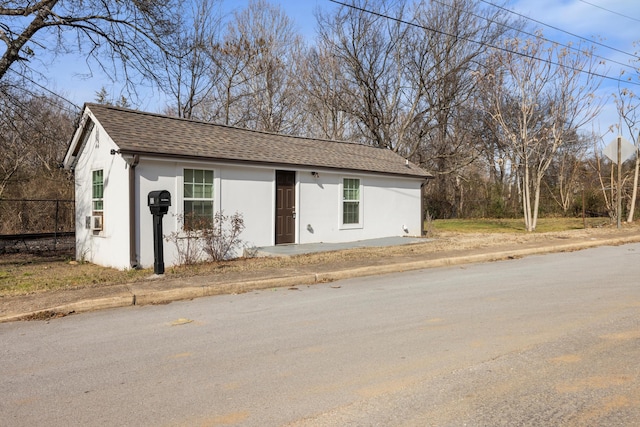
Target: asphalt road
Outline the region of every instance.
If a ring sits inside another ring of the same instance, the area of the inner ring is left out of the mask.
[[[505,261],[355,279],[290,289],[282,288],[239,295],[219,296],[159,306],[129,307],[52,320],[0,324],[0,425],[7,426],[127,426],[430,426],[631,426],[640,425],[640,243]]]

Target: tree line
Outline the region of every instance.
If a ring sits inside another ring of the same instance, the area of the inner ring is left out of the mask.
[[[317,9],[315,39],[304,38],[282,7],[264,0],[251,0],[246,8],[225,16],[222,0],[174,1],[127,0],[114,3],[101,0],[60,0],[33,2],[8,2],[0,11],[8,23],[0,25],[0,37],[7,47],[0,61],[0,91],[2,160],[0,198],[23,196],[37,191],[72,197],[72,181],[58,166],[72,132],[75,115],[59,98],[33,84],[45,72],[37,67],[43,41],[38,32],[49,34],[50,50],[79,53],[122,85],[122,91],[113,98],[103,89],[96,94],[96,101],[134,108],[141,84],[162,92],[165,103],[158,111],[169,115],[270,132],[363,143],[394,151],[432,173],[436,178],[426,186],[425,205],[431,218],[498,217],[522,217],[528,230],[535,231],[538,215],[616,215],[610,161],[600,155],[601,136],[586,131],[605,101],[597,95],[607,66],[591,46],[554,43],[522,19],[477,0],[353,0]],[[623,125],[637,135],[637,96],[622,86],[615,97]],[[638,161],[624,164],[624,212],[629,221],[633,220],[638,174]]]

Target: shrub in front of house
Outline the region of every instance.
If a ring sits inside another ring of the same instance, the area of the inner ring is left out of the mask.
[[[178,265],[192,265],[200,262],[213,261],[221,261],[233,258],[243,245],[240,235],[245,229],[243,215],[237,212],[232,215],[225,215],[223,211],[219,211],[212,216],[199,215],[195,213],[190,213],[186,215],[181,214],[177,216],[181,225],[180,230],[165,236],[165,240],[175,245],[178,256]]]

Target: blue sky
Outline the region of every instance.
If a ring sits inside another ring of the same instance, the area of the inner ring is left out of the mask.
[[[585,38],[592,39],[625,52],[634,53],[636,49],[633,43],[640,40],[640,2],[636,0],[511,0],[507,6],[511,10],[531,18]],[[61,92],[78,106],[88,101],[94,101],[96,92],[104,85],[111,94],[118,94],[121,88],[117,83],[113,83],[97,72],[92,78],[81,77],[89,72],[83,58],[75,57],[60,57],[47,69],[51,80],[47,86]],[[337,6],[328,0],[270,0],[271,3],[280,5],[293,21],[300,32],[312,41],[315,33],[314,9],[319,8],[326,10]],[[618,119],[612,104],[608,103],[603,110],[598,121],[595,125],[603,135],[609,126],[617,123]],[[158,92],[146,91],[137,108],[150,111],[159,111],[162,107]],[[543,29],[546,38],[566,43],[571,40],[575,45],[581,40],[564,32],[533,23],[535,27]],[[628,63],[630,56],[599,46],[596,53],[609,60]],[[224,0],[223,8],[228,12],[246,7],[249,0]],[[615,82],[605,81],[601,88],[601,94],[605,95],[617,91]],[[614,63],[608,62],[607,74],[618,78],[620,66]],[[486,0],[491,3],[500,4],[500,0]],[[631,86],[636,92],[640,92],[640,86]]]
[[[640,47],[634,46],[634,42],[640,42],[640,3],[636,0],[519,0],[511,3],[511,9],[536,20],[565,31],[600,43],[615,49],[609,49],[603,46],[596,46],[596,54],[606,59],[606,65],[602,72],[611,77],[618,78],[623,67],[615,62],[627,64]],[[613,133],[606,133],[609,127],[620,122],[613,103],[610,99],[605,105],[597,121],[593,124],[596,131],[603,135],[605,143],[617,136],[617,130]],[[531,22],[543,30],[546,38],[564,43],[570,42],[576,44],[581,42],[580,38],[571,36],[562,31]],[[605,97],[617,91],[618,82],[609,80],[604,80],[600,89],[600,95]],[[628,85],[635,92],[640,94],[640,85]],[[636,75],[635,82],[640,82]],[[619,51],[633,54],[627,55]]]
[[[122,88],[121,84],[112,81],[94,66],[90,70],[83,57],[66,55],[58,58],[51,64],[47,66],[47,75],[50,79],[45,84],[48,88],[52,89],[79,106],[86,102],[95,102],[96,93],[104,86],[111,95],[118,96]],[[296,27],[303,36],[312,40],[315,34],[315,21],[314,12],[318,6],[325,9],[336,7],[328,0],[266,0],[270,3],[280,5],[294,23]],[[159,93],[149,90],[144,90],[139,104],[136,108],[153,112],[159,111],[164,107]],[[223,0],[223,12],[230,15],[235,11],[245,9],[250,0]],[[88,74],[92,74],[91,78],[86,78]]]

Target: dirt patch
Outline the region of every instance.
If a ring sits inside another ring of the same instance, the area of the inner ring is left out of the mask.
[[[63,312],[48,310],[44,310],[42,311],[36,312],[29,315],[23,317],[22,320],[28,320],[26,321],[37,320],[47,320],[64,317],[75,313],[72,311],[64,313]]]

